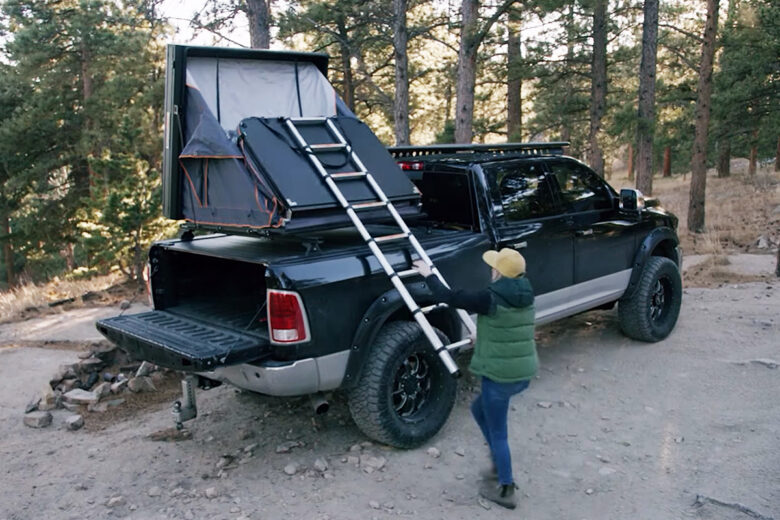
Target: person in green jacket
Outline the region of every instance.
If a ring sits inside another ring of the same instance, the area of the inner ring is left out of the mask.
[[[492,469],[487,471],[479,491],[483,497],[511,509],[516,507],[515,485],[513,476],[507,430],[507,416],[511,397],[527,389],[538,368],[538,359],[534,337],[534,293],[530,282],[525,276],[525,260],[520,253],[512,249],[505,248],[499,251],[487,251],[482,258],[493,270],[493,279],[487,289],[479,291],[448,290],[422,261],[415,262],[415,266],[426,278],[426,282],[436,299],[454,307],[477,313],[477,335],[470,367],[471,372],[481,377],[481,394],[476,397],[471,406],[472,413],[491,451]]]

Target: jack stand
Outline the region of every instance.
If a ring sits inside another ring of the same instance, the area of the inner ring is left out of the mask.
[[[175,419],[177,431],[183,429],[183,423],[197,417],[197,410],[194,384],[196,380],[196,376],[192,375],[186,375],[182,380],[182,401],[176,401],[173,405],[173,414]]]

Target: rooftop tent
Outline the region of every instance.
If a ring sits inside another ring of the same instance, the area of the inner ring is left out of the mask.
[[[327,57],[320,54],[175,46],[169,46],[166,82],[166,126],[164,164],[164,213],[166,217],[186,220],[196,227],[225,230],[296,229],[348,224],[348,218],[290,134],[285,123],[285,118],[308,117],[330,117],[403,215],[418,212],[419,194],[372,132],[340,100],[326,77]],[[374,200],[374,195],[362,180],[342,183],[343,194],[351,201]],[[355,170],[344,151],[322,154],[321,161],[339,171]],[[322,126],[305,130],[304,137],[312,143],[333,141]],[[375,212],[374,218],[387,217],[386,212]]]

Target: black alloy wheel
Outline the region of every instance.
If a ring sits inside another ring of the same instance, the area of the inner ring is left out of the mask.
[[[447,420],[455,401],[457,383],[441,362],[418,325],[413,322],[399,321],[387,324],[381,329],[370,352],[359,381],[348,395],[350,412],[357,426],[368,436],[377,441],[400,448],[410,448],[420,445],[437,433]],[[450,341],[444,334],[437,330],[440,339],[446,344]]]
[[[632,293],[619,300],[618,315],[622,332],[632,338],[649,342],[657,342],[667,337],[674,328],[680,312],[682,295],[682,283],[678,267],[673,261],[667,258],[654,256],[647,259],[640,276],[639,283]]]

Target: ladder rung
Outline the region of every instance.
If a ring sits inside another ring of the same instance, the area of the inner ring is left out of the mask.
[[[309,124],[321,124],[327,121],[327,117],[302,117],[298,118],[290,118],[290,121],[295,124],[300,124],[304,125]]]
[[[366,176],[366,172],[361,172],[358,171],[354,172],[340,172],[331,174],[331,177],[335,180],[348,180],[362,178]]]
[[[466,338],[468,339],[461,340],[445,346],[446,350],[454,350],[461,347],[468,345],[471,343],[471,339]]]
[[[397,273],[400,278],[406,278],[418,275],[420,275],[419,271],[416,269],[410,269],[408,270],[398,271]]]
[[[313,151],[327,151],[342,150],[346,148],[346,145],[341,143],[324,143],[320,144],[313,144],[308,147]]]
[[[353,204],[352,208],[356,210],[368,209],[380,207],[384,207],[388,204],[385,202],[378,201],[374,202],[368,202]]]
[[[425,314],[429,313],[435,310],[444,309],[449,307],[447,304],[443,303],[439,303],[431,305],[425,307],[421,307],[420,310]]]
[[[376,237],[374,238],[375,242],[379,243],[397,240],[409,238],[406,233],[398,233],[394,234]]]

